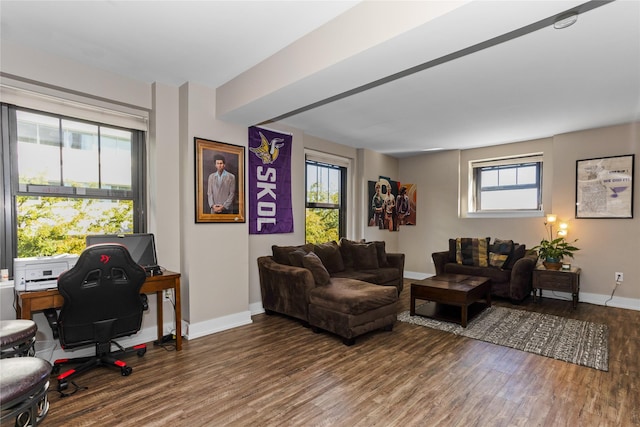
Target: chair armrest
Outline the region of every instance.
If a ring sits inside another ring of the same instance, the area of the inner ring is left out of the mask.
[[[444,268],[445,264],[449,262],[449,251],[442,251],[440,252],[436,252],[432,253],[432,259],[435,267],[435,271],[436,275],[443,274],[444,272]]]

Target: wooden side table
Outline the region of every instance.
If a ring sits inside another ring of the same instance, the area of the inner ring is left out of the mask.
[[[573,267],[569,270],[548,270],[541,266],[533,269],[533,291],[534,301],[536,301],[536,294],[538,290],[540,300],[542,296],[542,289],[547,290],[567,292],[572,294],[573,304],[574,309],[577,307],[580,284],[580,268]]]

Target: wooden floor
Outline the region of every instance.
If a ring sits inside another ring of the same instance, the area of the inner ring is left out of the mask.
[[[49,411],[44,426],[436,426],[640,426],[640,312],[585,304],[572,311],[570,302],[547,299],[535,304],[528,299],[520,308],[608,324],[610,328],[609,372],[604,372],[414,325],[397,322],[392,332],[374,332],[358,339],[353,347],[344,346],[339,338],[325,333],[315,334],[294,320],[280,316],[256,315],[253,324],[186,342],[181,353],[152,346],[144,357],[127,358],[134,370],[131,376],[122,377],[118,371],[99,368],[77,378],[77,385],[89,387],[67,398],[59,398],[52,376]],[[409,308],[409,291],[406,285],[402,295],[401,311]],[[498,305],[511,306],[507,302],[493,301]]]

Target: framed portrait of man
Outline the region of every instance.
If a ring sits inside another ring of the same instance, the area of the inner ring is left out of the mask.
[[[244,147],[195,137],[195,179],[196,189],[195,202],[196,212],[195,219],[197,223],[245,223],[244,173]]]

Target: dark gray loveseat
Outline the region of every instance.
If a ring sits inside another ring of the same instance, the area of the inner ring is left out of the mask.
[[[537,261],[537,254],[528,252],[525,245],[516,243],[510,240],[504,240],[496,239],[493,244],[489,243],[491,239],[487,238],[488,266],[473,265],[466,257],[460,255],[457,245],[457,239],[449,239],[449,251],[435,252],[431,255],[435,266],[436,274],[451,273],[487,277],[491,279],[491,293],[496,296],[510,299],[514,302],[520,302],[532,293],[532,273]],[[497,258],[497,254],[503,257],[502,261],[494,261],[492,266],[492,258]]]
[[[258,257],[258,263],[263,306],[267,314],[275,312],[287,315],[301,320],[317,331],[321,329],[335,333],[342,337],[346,344],[353,344],[355,337],[372,330],[382,328],[390,330],[396,320],[398,296],[403,286],[404,254],[386,253],[384,242],[361,243],[341,238],[340,244],[333,242],[318,245],[272,246],[273,255]]]

